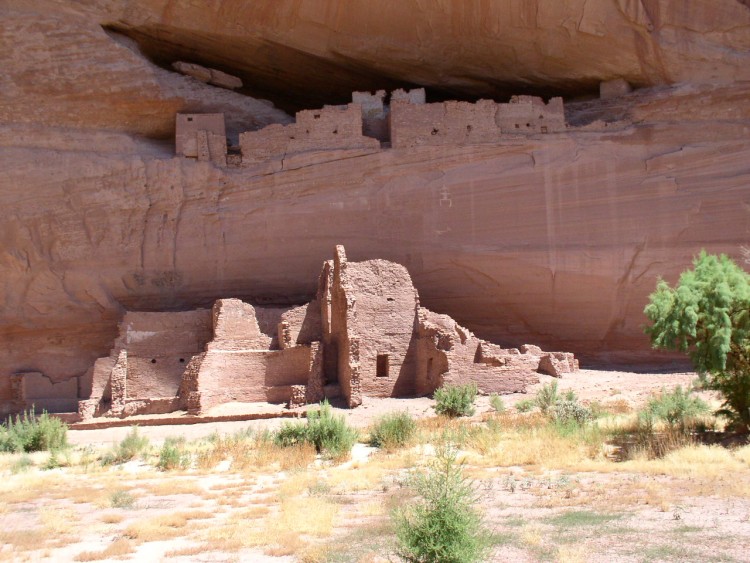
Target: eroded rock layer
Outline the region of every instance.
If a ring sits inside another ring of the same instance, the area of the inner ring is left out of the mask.
[[[549,349],[571,350],[586,360],[632,363],[657,360],[641,330],[643,306],[659,275],[673,281],[701,248],[738,257],[750,237],[750,34],[750,9],[742,2],[617,1],[453,2],[378,4],[359,2],[213,2],[88,0],[76,2],[9,0],[0,7],[0,207],[0,400],[10,400],[12,373],[40,372],[59,382],[83,374],[96,358],[107,355],[124,311],[190,310],[227,296],[278,304],[302,303],[314,296],[316,269],[335,243],[344,243],[353,261],[383,258],[406,265],[425,307],[448,314],[483,338],[511,347],[533,341]],[[228,169],[173,156],[174,113],[224,113],[231,147],[241,132],[293,121],[271,103],[242,94],[272,94],[279,105],[314,108],[348,98],[350,91],[412,82],[464,97],[504,91],[588,92],[611,78],[623,78],[635,87],[667,84],[604,100],[566,103],[566,131],[472,146],[422,146],[286,158],[269,165]],[[178,59],[240,77],[244,90],[230,91],[166,69]]]

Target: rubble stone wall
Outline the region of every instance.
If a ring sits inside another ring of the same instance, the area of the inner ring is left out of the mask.
[[[565,123],[562,98],[553,98],[546,105],[541,98],[527,96],[514,96],[508,104],[498,104],[490,100],[480,100],[475,103],[453,101],[429,104],[412,103],[408,101],[392,100],[390,115],[391,144],[393,148],[406,148],[416,146],[468,145],[498,142],[504,135],[548,133],[565,131]]]
[[[306,110],[296,113],[296,123],[288,125],[272,125],[258,131],[250,131],[239,134],[243,166],[255,164],[274,159],[283,159],[285,155],[310,151],[321,151],[345,149],[377,149],[381,146],[378,140],[363,135],[362,110],[360,104],[350,104],[346,106],[329,106],[316,110]]]

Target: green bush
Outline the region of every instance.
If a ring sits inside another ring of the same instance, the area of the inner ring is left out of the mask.
[[[506,408],[503,399],[498,395],[494,393],[490,395],[490,405],[497,413],[501,413],[505,412]]]
[[[189,453],[185,449],[185,438],[167,438],[164,443],[160,451],[159,458],[157,465],[158,468],[165,471],[179,469],[185,469],[190,466],[191,458]]]
[[[526,413],[532,411],[536,405],[535,401],[532,399],[525,399],[516,403],[515,407],[518,413]]]
[[[560,398],[558,392],[558,384],[556,380],[554,380],[550,383],[545,385],[538,390],[534,400],[535,404],[540,410],[545,415],[549,414]]]
[[[40,416],[36,417],[32,409],[11,419],[0,428],[0,451],[13,452],[54,451],[59,450],[67,446],[67,424],[55,417],[50,416],[45,410]]]
[[[709,411],[709,405],[699,397],[691,394],[690,390],[684,390],[679,385],[670,392],[663,389],[659,396],[650,398],[644,410],[655,419],[664,421],[671,427],[677,427],[685,429],[695,422],[695,418]]]
[[[311,443],[319,453],[331,458],[340,458],[348,454],[358,437],[358,431],[348,426],[343,416],[335,416],[328,401],[324,400],[320,405],[320,409],[307,412],[307,425],[285,423],[274,436],[274,443],[279,446],[288,447],[304,443]]]
[[[398,553],[406,561],[424,563],[470,563],[483,560],[490,546],[490,537],[484,528],[479,514],[475,507],[476,499],[471,485],[463,475],[461,466],[456,460],[455,450],[440,448],[429,472],[413,474],[409,483],[416,491],[418,498],[414,504],[394,511],[393,516],[398,542]]]
[[[693,269],[683,272],[674,289],[661,279],[643,312],[653,324],[644,328],[654,347],[679,350],[688,353],[695,369],[700,373],[705,388],[721,392],[725,400],[720,414],[727,415],[740,430],[750,431],[750,275],[725,255],[715,256],[702,251],[693,263]]]
[[[284,447],[290,447],[302,444],[308,442],[308,434],[306,424],[284,422],[284,423],[274,436],[274,443],[279,446]]]
[[[465,385],[445,386],[437,389],[434,394],[434,398],[436,402],[435,409],[437,413],[451,417],[470,416],[475,413],[474,404],[478,390],[475,383],[463,384]]]
[[[308,441],[313,444],[318,452],[333,458],[339,458],[348,454],[358,438],[358,431],[348,426],[343,416],[335,416],[328,401],[324,400],[321,404],[319,410],[309,411],[307,417],[307,431]]]
[[[376,447],[388,449],[394,449],[408,445],[416,432],[417,426],[412,416],[407,412],[387,414],[376,420],[370,433],[370,445]]]
[[[102,460],[103,465],[109,465],[115,463],[123,463],[129,461],[142,454],[149,448],[149,439],[145,436],[140,435],[137,426],[133,426],[126,436],[113,450],[105,455]]]
[[[593,414],[591,409],[581,404],[576,400],[571,400],[566,397],[557,401],[552,409],[550,413],[554,421],[563,424],[576,423],[574,424],[582,425],[593,419]]]

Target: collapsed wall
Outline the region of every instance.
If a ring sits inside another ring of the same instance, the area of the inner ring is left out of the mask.
[[[240,134],[240,143],[243,166],[256,164],[275,159],[282,159],[288,154],[315,151],[323,151],[353,149],[369,149],[376,150],[380,148],[379,140],[363,135],[362,109],[359,104],[354,103],[344,106],[326,106],[319,110],[307,110],[296,113],[296,123],[288,125],[273,125],[257,131],[250,131]]]
[[[419,305],[419,295],[405,266],[382,260],[348,262],[343,246],[336,246],[333,260],[323,263],[316,299],[302,306],[287,308],[257,307],[237,299],[219,299],[211,309],[171,313],[126,313],[110,356],[98,359],[83,379],[85,389],[78,410],[82,419],[103,415],[120,416],[163,413],[181,409],[195,415],[227,403],[287,403],[290,407],[339,397],[351,408],[359,405],[368,397],[406,397],[429,394],[442,385],[474,382],[483,393],[519,393],[538,380],[539,371],[560,377],[579,368],[572,354],[544,352],[536,346],[507,350],[478,338],[448,316],[434,313]]]

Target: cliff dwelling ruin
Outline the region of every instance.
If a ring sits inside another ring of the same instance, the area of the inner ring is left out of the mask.
[[[558,133],[567,130],[562,98],[556,97],[545,103],[541,98],[532,96],[513,96],[508,103],[497,103],[491,100],[480,100],[475,103],[456,101],[427,104],[425,88],[392,91],[386,104],[386,91],[352,93],[352,103],[297,112],[295,123],[285,125],[275,124],[256,131],[249,131],[239,134],[239,147],[227,147],[223,116],[219,114],[177,114],[175,139],[177,155],[213,162],[216,166],[249,167],[284,159],[289,156],[304,153],[339,151],[355,151],[360,154],[391,148],[401,149],[422,146],[458,146],[494,143],[519,135]]]
[[[55,393],[57,404],[43,400],[35,405],[56,410],[69,408],[76,400],[81,421],[100,416],[123,417],[139,414],[159,414],[182,410],[197,415],[223,403],[286,403],[290,408],[330,398],[355,408],[369,397],[406,397],[428,395],[443,384],[474,382],[483,393],[521,393],[543,373],[559,376],[579,369],[573,354],[545,352],[533,345],[508,350],[478,338],[447,315],[438,314],[420,306],[418,293],[405,266],[383,260],[348,262],[343,246],[336,246],[334,258],[324,263],[320,274],[316,299],[304,305],[286,308],[254,306],[237,299],[219,299],[212,308],[178,312],[127,312],[119,326],[119,335],[109,356],[98,359],[85,375],[69,381]],[[15,375],[15,410],[30,407],[39,396],[41,373]]]

